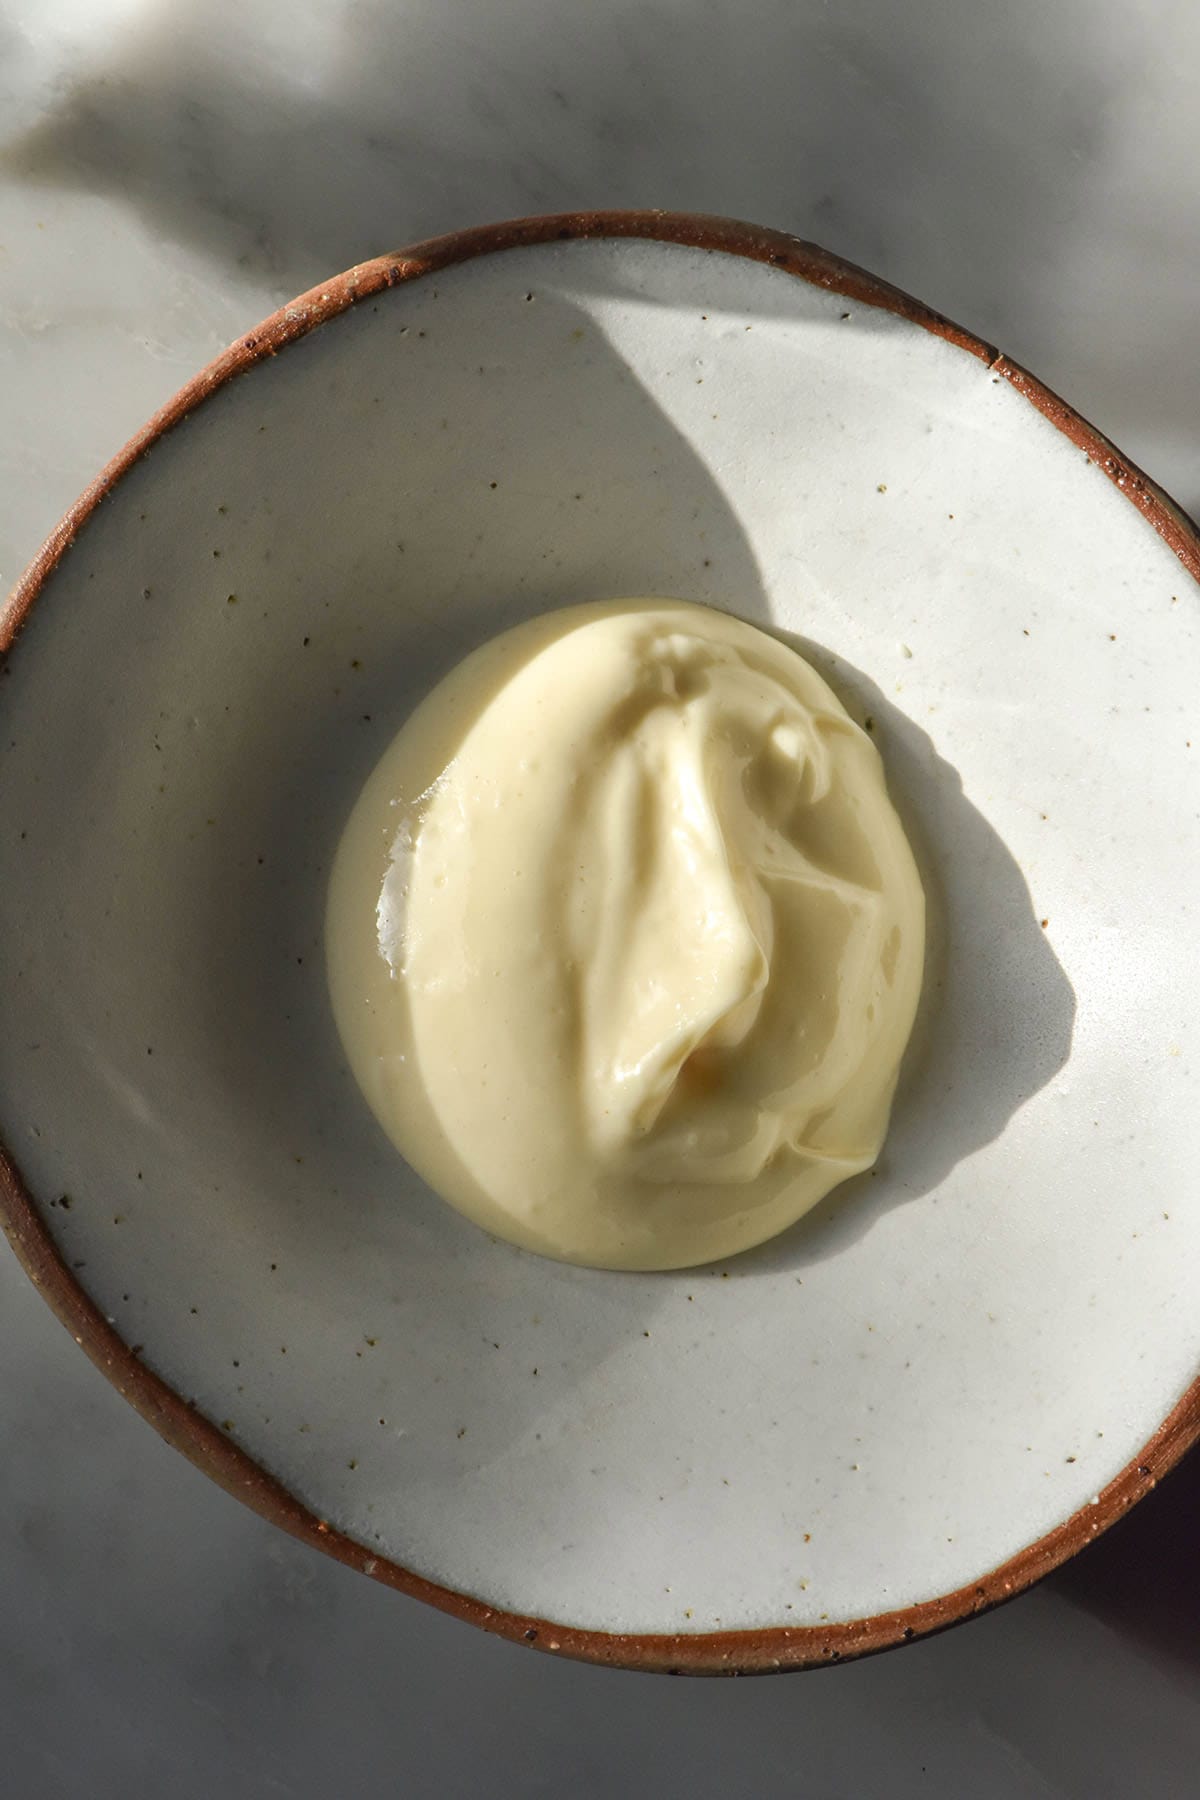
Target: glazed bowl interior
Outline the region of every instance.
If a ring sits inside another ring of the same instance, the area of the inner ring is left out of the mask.
[[[0,685],[0,1134],[64,1270],[50,1284],[144,1407],[170,1410],[175,1441],[299,1530],[328,1530],[346,1557],[513,1633],[631,1662],[808,1662],[861,1621],[888,1616],[887,1642],[953,1617],[1031,1577],[1028,1547],[1052,1536],[1042,1564],[1083,1539],[1129,1497],[1129,1468],[1194,1381],[1200,1340],[1194,926],[1200,750],[1191,749],[1197,592],[1173,545],[1000,366],[841,277],[738,250],[597,234],[370,272],[276,329],[298,340],[223,383],[134,460],[42,583]],[[721,1267],[645,1278],[559,1266],[493,1241],[432,1197],[383,1140],[344,1065],[327,1002],[321,940],[329,859],[361,783],[414,702],[471,646],[527,615],[577,600],[638,594],[704,600],[792,637],[875,732],[930,891],[930,965],[922,1016],[881,1163],[775,1243]]]

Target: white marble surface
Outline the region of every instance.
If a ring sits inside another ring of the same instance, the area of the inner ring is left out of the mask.
[[[291,9],[274,0],[6,0],[0,7],[0,585],[6,585],[98,463],[212,351],[288,294],[373,251],[489,216],[583,204],[658,204],[743,214],[814,236],[919,293],[1034,366],[1194,511],[1200,499],[1199,163],[1195,155],[1200,18],[1185,0],[1063,0],[955,8],[945,1],[663,0],[564,8],[546,0],[360,0]],[[390,1594],[275,1535],[171,1454],[85,1362],[9,1258],[0,1262],[0,1766],[14,1795],[105,1800],[137,1794],[269,1796],[726,1794],[1068,1796],[1192,1793],[1200,1727],[1200,1469],[1193,1461],[1087,1557],[1006,1610],[925,1645],[820,1677],[710,1686],[614,1675],[517,1652]]]

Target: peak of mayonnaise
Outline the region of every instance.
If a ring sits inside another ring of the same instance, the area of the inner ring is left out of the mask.
[[[526,623],[477,650],[426,697],[386,752],[354,809],[334,863],[326,948],[334,1010],[350,1064],[385,1131],[436,1192],[491,1232],[553,1257],[603,1267],[663,1270],[725,1257],[777,1233],[878,1154],[920,990],[925,902],[910,848],[888,798],[879,754],[817,673],[789,646],[728,615],[677,601],[639,601],[580,606]]]

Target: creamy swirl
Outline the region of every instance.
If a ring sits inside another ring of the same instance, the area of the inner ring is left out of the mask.
[[[446,677],[409,719],[369,780],[345,831],[331,881],[327,941],[333,1005],[350,1063],[381,1123],[410,1162],[444,1198],[494,1233],[551,1256],[604,1267],[667,1269],[724,1257],[773,1235],[877,1157],[920,990],[924,937],[923,891],[874,746],[813,669],[788,646],[732,617],[686,603],[646,600],[579,607],[538,619],[487,644]]]

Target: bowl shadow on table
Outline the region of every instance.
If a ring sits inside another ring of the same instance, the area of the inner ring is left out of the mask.
[[[1200,1455],[1194,1450],[1129,1516],[1049,1578],[1048,1587],[1161,1658],[1200,1670]]]
[[[1020,866],[998,833],[966,795],[958,771],[939,755],[929,735],[888,699],[868,676],[817,642],[776,631],[820,671],[857,721],[870,729],[885,761],[889,791],[911,842],[926,892],[926,966],[921,1002],[902,1070],[887,1141],[874,1169],[841,1185],[788,1232],[729,1264],[729,1275],[744,1277],[825,1261],[861,1238],[889,1210],[937,1190],[957,1165],[1000,1137],[1011,1118],[1056,1076],[1069,1059],[1076,1007],[1074,991],[1042,927]]]

